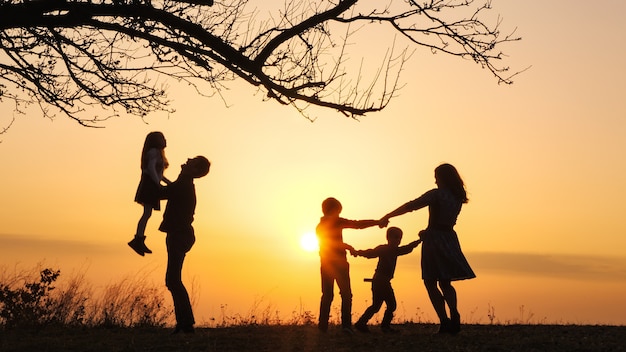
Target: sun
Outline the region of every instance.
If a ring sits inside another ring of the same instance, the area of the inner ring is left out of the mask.
[[[300,244],[302,249],[308,252],[312,252],[320,250],[319,249],[318,240],[316,235],[312,232],[306,232],[300,239]]]

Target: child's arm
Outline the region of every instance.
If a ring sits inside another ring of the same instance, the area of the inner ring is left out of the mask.
[[[149,176],[155,184],[160,185],[161,185],[161,177],[160,177],[156,167],[158,156],[158,152],[155,148],[148,150],[147,154],[148,158],[146,167],[148,168],[146,170]]]
[[[360,250],[356,251],[356,256],[362,256],[360,257],[370,258],[368,259],[379,257],[381,253],[380,252],[379,248],[381,248],[381,246],[378,246],[378,247],[371,249],[364,250]]]
[[[343,243],[343,249],[346,250],[350,251],[351,255],[356,257],[358,251],[357,251],[350,245],[346,243]]]
[[[341,227],[345,228],[360,229],[364,229],[370,227],[377,226],[381,223],[380,222],[379,220],[350,220],[344,219],[343,226]]]
[[[412,248],[416,248],[421,242],[422,244],[422,240],[420,239],[415,241],[414,241],[408,244],[407,245],[407,246],[411,246]]]
[[[398,247],[397,251],[397,255],[403,255],[411,253],[415,247],[416,248],[422,241],[423,240],[416,240],[406,245]]]

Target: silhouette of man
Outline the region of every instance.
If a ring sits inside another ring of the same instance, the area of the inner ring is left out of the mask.
[[[188,159],[186,163],[181,166],[181,171],[176,181],[165,187],[163,198],[168,200],[163,216],[163,220],[158,230],[166,233],[166,243],[168,258],[165,281],[168,289],[172,295],[174,305],[176,321],[176,327],[173,333],[193,333],[195,321],[188,293],[182,281],[182,267],[186,254],[191,248],[195,241],[194,229],[192,225],[196,204],[196,194],[193,180],[208,174],[211,164],[204,156],[198,156],[192,159]]]

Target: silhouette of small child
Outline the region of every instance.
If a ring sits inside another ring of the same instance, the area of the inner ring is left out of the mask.
[[[396,331],[391,329],[390,325],[396,306],[395,294],[391,285],[391,280],[394,275],[398,255],[399,256],[409,254],[421,243],[420,239],[403,246],[399,246],[403,235],[402,229],[395,227],[390,227],[387,231],[386,235],[388,243],[376,247],[372,249],[362,250],[355,250],[350,253],[355,256],[361,256],[367,258],[379,258],[377,266],[372,281],[372,305],[366,309],[363,314],[355,324],[355,328],[359,331],[364,332],[369,332],[367,323],[380,309],[383,302],[387,305],[381,324],[382,331],[386,333]]]
[[[320,271],[321,275],[322,291],[318,328],[323,332],[327,331],[331,305],[334,294],[334,282],[336,281],[340,291],[341,299],[341,319],[343,332],[352,333],[351,324],[352,294],[350,282],[349,267],[345,250],[354,250],[351,246],[343,242],[342,231],[345,228],[360,229],[380,225],[380,220],[348,220],[339,216],[342,210],[342,204],[335,198],[326,198],[321,205],[323,214],[316,228],[319,244],[319,251],[321,266]]]
[[[172,183],[163,174],[164,170],[168,167],[168,162],[164,152],[166,145],[166,140],[162,132],[155,131],[149,133],[145,139],[141,157],[141,178],[135,196],[135,201],[143,206],[143,212],[138,222],[136,233],[133,238],[128,244],[137,254],[142,255],[153,253],[145,244],[145,231],[147,223],[152,214],[153,209],[160,210],[160,206],[162,187],[161,182]]]

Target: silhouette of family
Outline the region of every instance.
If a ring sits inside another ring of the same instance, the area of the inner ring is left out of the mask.
[[[360,332],[369,333],[368,322],[381,308],[384,302],[386,307],[380,327],[384,333],[392,333],[391,323],[396,307],[395,294],[391,284],[395,271],[398,256],[407,255],[422,243],[421,261],[422,278],[432,305],[440,321],[438,333],[457,334],[461,329],[460,315],[457,305],[457,294],[451,281],[475,278],[475,274],[463,254],[454,226],[463,204],[468,202],[464,183],[455,167],[449,164],[441,164],[435,170],[435,182],[437,187],[404,204],[377,220],[351,220],[341,217],[342,205],[337,199],[331,197],[322,201],[322,215],[316,229],[319,245],[321,283],[322,293],[320,303],[318,327],[321,332],[328,331],[331,305],[334,297],[334,287],[336,281],[341,299],[341,330],[352,335],[352,294],[347,253],[366,258],[378,258],[378,263],[371,281],[372,303],[353,326]],[[211,164],[207,158],[199,156],[189,159],[182,165],[178,178],[172,182],[162,175],[169,164],[165,156],[166,139],[161,132],[151,132],[146,137],[141,157],[141,176],[134,200],[143,206],[143,212],[138,222],[135,237],[127,244],[138,254],[142,256],[153,252],[145,245],[145,229],[153,210],[160,210],[160,201],[166,198],[167,202],[159,230],[166,233],[167,265],[165,282],[173,300],[176,322],[174,333],[193,333],[195,321],[188,294],[181,278],[182,267],[186,254],[192,247],[195,241],[193,223],[196,204],[194,179],[208,175]],[[357,250],[343,241],[343,229],[363,229],[375,226],[382,228],[388,227],[390,219],[426,207],[429,211],[428,225],[418,233],[420,238],[400,247],[403,231],[397,227],[389,227],[386,232],[387,243],[371,249]]]
[[[328,198],[322,202],[322,216],[316,230],[319,241],[321,282],[322,291],[318,327],[323,332],[327,331],[330,307],[334,296],[334,281],[338,284],[341,301],[341,323],[342,331],[349,334],[353,333],[351,322],[352,292],[350,284],[349,267],[346,251],[350,251],[352,255],[370,258],[379,258],[377,267],[372,280],[372,303],[358,320],[354,327],[359,331],[368,333],[367,321],[386,303],[386,308],[381,324],[382,332],[394,332],[390,325],[396,306],[395,295],[390,282],[393,277],[398,256],[408,254],[421,243],[422,247],[422,278],[432,305],[440,321],[438,333],[456,334],[461,330],[460,315],[457,305],[457,295],[451,281],[475,278],[475,275],[462,252],[454,226],[463,204],[468,202],[464,183],[455,167],[449,164],[442,164],[435,169],[435,182],[438,187],[428,191],[419,197],[402,205],[378,220],[351,220],[340,217],[342,206],[336,198]],[[377,225],[382,228],[387,226],[391,218],[426,207],[430,210],[427,228],[419,232],[419,239],[401,247],[402,230],[396,227],[390,227],[387,231],[387,243],[369,250],[357,250],[343,241],[342,229],[362,229]]]

